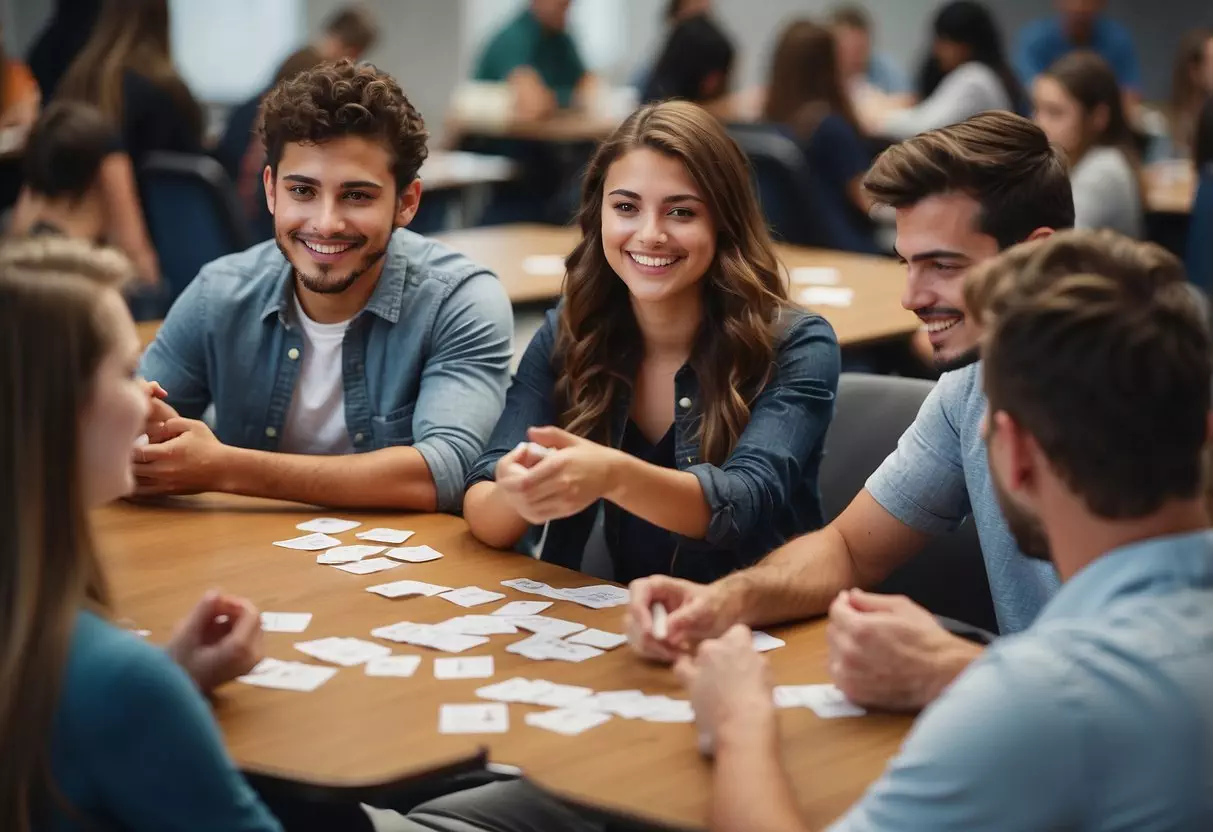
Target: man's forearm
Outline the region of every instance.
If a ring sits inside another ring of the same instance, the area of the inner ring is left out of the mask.
[[[387,448],[367,453],[335,456],[317,456],[277,453],[227,447],[218,491],[350,509],[400,509],[430,512],[436,510],[437,492],[432,475],[420,452],[410,447]]]
[[[752,627],[760,627],[824,614],[840,591],[856,585],[858,581],[843,537],[831,524],[822,529],[791,541],[773,552],[755,566],[728,576],[720,582],[721,589],[730,596],[740,613],[740,621]]]
[[[760,727],[745,726],[732,735],[725,728],[717,738],[710,825],[712,832],[799,832],[805,829],[794,800],[780,756],[778,735],[773,714],[770,723]]]

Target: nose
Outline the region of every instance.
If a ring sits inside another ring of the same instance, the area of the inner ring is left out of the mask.
[[[327,237],[337,236],[343,234],[346,228],[346,222],[343,215],[341,203],[336,199],[323,200],[314,224],[315,230],[317,234]]]
[[[665,233],[662,217],[659,212],[649,212],[645,215],[639,236],[642,246],[662,245],[667,242],[669,236]]]
[[[906,285],[901,298],[901,303],[904,308],[910,311],[914,311],[930,307],[935,301],[934,297],[930,290],[928,282],[911,266],[908,270]]]

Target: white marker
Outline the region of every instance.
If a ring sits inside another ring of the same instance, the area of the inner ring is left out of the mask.
[[[655,602],[651,608],[651,613],[653,621],[652,628],[653,637],[659,640],[664,640],[668,637],[667,618],[667,611],[663,604],[659,602]]]

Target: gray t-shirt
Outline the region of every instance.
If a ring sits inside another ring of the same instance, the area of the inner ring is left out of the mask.
[[[1092,148],[1084,154],[1070,172],[1075,211],[1075,227],[1085,229],[1110,229],[1137,239],[1144,238],[1144,222],[1143,207],[1137,175],[1125,154],[1117,147],[1102,146]]]
[[[1018,549],[1004,521],[991,481],[981,426],[986,408],[979,363],[943,375],[923,404],[915,420],[900,439],[897,448],[870,477],[865,486],[879,504],[900,521],[921,532],[938,535],[952,532],[972,513],[979,537],[1000,632],[1005,635],[1025,630],[1061,585],[1052,564],[1026,557]]]

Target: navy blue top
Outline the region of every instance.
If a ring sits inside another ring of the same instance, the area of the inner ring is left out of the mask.
[[[839,371],[839,346],[832,328],[821,316],[790,308],[783,313],[782,328],[770,378],[751,404],[751,418],[727,459],[720,466],[699,460],[699,429],[702,417],[698,378],[688,364],[675,374],[674,460],[677,468],[697,476],[712,515],[703,540],[681,537],[663,529],[659,532],[676,540],[677,558],[656,555],[642,562],[612,554],[617,579],[667,573],[705,583],[752,564],[788,539],[824,525],[817,480],[824,439],[833,411]],[[554,352],[558,310],[552,310],[530,343],[507,395],[506,405],[484,452],[468,474],[467,486],[493,479],[498,460],[525,439],[529,427],[559,424],[554,390],[560,367]],[[549,523],[541,558],[577,570],[597,514],[597,503],[577,515]],[[611,445],[619,447],[631,407],[630,395],[611,403]],[[648,551],[664,552],[657,541]]]
[[[89,612],[78,614],[53,727],[51,760],[54,783],[73,809],[72,817],[56,809],[48,824],[35,827],[59,832],[84,832],[99,829],[129,832],[281,832],[281,828],[231,762],[207,702],[187,674],[163,650]]]
[[[851,124],[839,114],[831,113],[823,118],[808,139],[799,141],[815,180],[821,184],[826,206],[844,220],[855,233],[869,237],[872,233],[871,221],[852,201],[849,191],[850,182],[868,170],[872,162],[872,155],[865,141]]]
[[[604,536],[615,567],[615,580],[626,583],[652,573],[652,565],[667,562],[672,564],[677,552],[677,541],[673,533],[608,503],[604,517]],[[650,464],[666,468],[676,469],[675,448],[675,425],[671,425],[664,435],[655,443],[650,442],[630,418],[624,429],[620,450]]]

